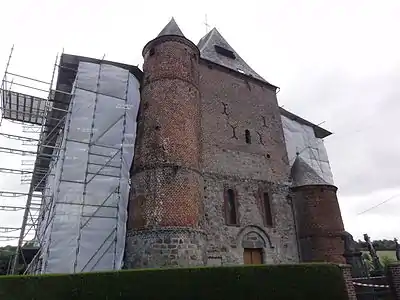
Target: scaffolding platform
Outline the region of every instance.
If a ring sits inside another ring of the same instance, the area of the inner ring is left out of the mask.
[[[46,103],[46,99],[41,98],[13,91],[1,90],[3,103],[2,104],[3,118],[16,121],[37,125],[41,125],[43,121]]]
[[[84,63],[113,66],[128,71],[140,82],[142,78],[142,72],[138,67],[104,60],[62,53],[55,61],[52,78],[50,82],[19,75],[8,70],[13,51],[12,47],[0,89],[0,109],[1,115],[0,126],[3,121],[22,127],[23,134],[12,132],[7,133],[0,130],[0,137],[21,144],[15,148],[7,143],[0,145],[0,152],[9,155],[17,155],[23,157],[20,169],[0,166],[0,173],[4,173],[21,176],[21,184],[30,184],[26,192],[16,191],[0,191],[0,199],[9,199],[10,201],[0,204],[0,210],[8,213],[17,212],[23,212],[21,227],[9,226],[0,227],[0,241],[13,241],[18,240],[16,254],[10,271],[14,274],[24,252],[23,247],[28,241],[30,247],[42,249],[46,231],[55,213],[53,196],[49,191],[49,181],[55,180],[54,166],[58,161],[65,131],[66,123],[70,123],[69,111],[79,65]],[[101,178],[111,178],[108,180],[120,180],[121,164],[115,163],[115,159],[122,162],[123,144],[115,148],[104,145],[96,146],[96,141],[89,143],[82,141],[71,141],[80,143],[89,149],[87,165],[86,178],[83,182],[72,180],[68,184],[83,184],[85,189]],[[118,206],[108,204],[111,198],[121,195],[120,186],[109,193],[104,193],[104,201],[100,199],[98,204],[80,203],[58,202],[64,209],[75,205],[82,206],[82,212],[80,218],[88,219],[79,225],[79,232],[83,231],[95,220],[92,218],[103,218],[101,210],[112,209],[118,211]],[[106,245],[106,241],[116,240],[117,232],[117,227],[112,230],[98,250]],[[38,251],[28,268],[31,273],[35,271],[41,251]],[[82,264],[83,269],[92,268],[96,258],[97,252],[87,262]],[[27,199],[25,205],[20,201],[16,204],[12,202],[23,198]],[[109,131],[115,124],[110,124],[105,130],[103,134]],[[19,83],[14,79],[22,79],[30,83]],[[59,183],[69,181],[58,178]],[[24,89],[23,94],[18,87]],[[32,90],[32,94],[24,90]],[[101,153],[110,153],[105,156]]]

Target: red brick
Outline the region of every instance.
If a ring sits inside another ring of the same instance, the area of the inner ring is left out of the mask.
[[[338,263],[345,263],[344,252],[344,241],[341,239],[344,232],[344,227],[336,194],[337,187],[326,185],[314,185],[310,186],[305,186],[297,187],[292,189],[294,196],[294,204],[296,212],[297,227],[301,248],[302,261],[324,261]]]
[[[202,186],[202,177],[199,171],[201,147],[200,138],[200,94],[198,88],[198,65],[199,55],[197,47],[183,37],[165,36],[157,39],[145,46],[144,77],[142,85],[140,110],[133,168],[131,198],[128,229],[136,229],[177,226],[198,228],[201,212]],[[151,48],[153,54],[148,53]]]

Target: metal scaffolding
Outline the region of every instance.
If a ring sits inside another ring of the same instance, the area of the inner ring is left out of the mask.
[[[16,166],[16,158],[19,158],[20,167],[6,168],[0,167],[0,173],[8,175],[12,183],[16,182],[14,175],[20,175],[20,184],[18,191],[10,190],[0,190],[0,210],[4,217],[0,218],[4,223],[9,220],[22,219],[21,226],[15,227],[5,224],[0,227],[0,241],[16,243],[16,251],[10,271],[14,274],[19,261],[25,262],[21,249],[24,244],[28,243],[35,248],[41,245],[37,239],[36,232],[39,221],[39,215],[43,210],[42,203],[45,196],[43,192],[43,185],[49,174],[44,162],[57,159],[53,153],[56,146],[51,145],[55,135],[59,134],[58,128],[63,126],[62,118],[56,119],[50,117],[56,110],[61,114],[66,114],[66,110],[54,105],[55,93],[65,93],[52,88],[56,70],[58,66],[58,55],[56,58],[50,83],[45,81],[21,75],[9,70],[14,47],[13,45],[8,59],[0,90],[1,103],[0,152],[3,157],[8,157],[12,164]],[[5,163],[8,159],[0,159]],[[27,183],[30,187],[23,187]],[[15,215],[11,216],[14,211]]]
[[[129,188],[129,171],[132,160],[136,129],[135,124],[139,101],[139,82],[132,75],[138,68],[105,61],[62,54],[55,62],[51,81],[47,82],[9,72],[13,47],[7,63],[0,91],[1,101],[0,152],[20,158],[20,168],[5,166],[0,165],[0,172],[12,176],[20,176],[20,190],[0,190],[0,209],[8,215],[15,212],[22,221],[20,227],[10,223],[0,224],[0,241],[17,241],[17,249],[9,273],[15,273],[19,264],[25,264],[25,273],[44,273],[61,272],[72,273],[95,270],[121,268],[125,233],[126,211]],[[74,255],[59,250],[57,255],[63,255],[69,261],[67,266],[59,263],[50,252],[56,249],[73,249]],[[25,260],[23,246],[27,244],[37,249],[30,263]],[[73,227],[71,234],[63,232],[60,239],[60,228]],[[78,69],[82,66],[84,80],[78,81]],[[21,93],[19,88],[34,92]],[[14,79],[24,79],[22,84]],[[1,223],[8,219],[0,217]],[[78,124],[84,125],[81,129]]]

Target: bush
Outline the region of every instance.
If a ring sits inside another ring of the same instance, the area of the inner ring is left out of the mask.
[[[284,299],[309,300],[313,299],[336,300],[348,299],[346,293],[342,272],[338,266],[329,264],[298,264],[294,265],[274,265],[223,267],[206,267],[186,269],[160,269],[132,270],[98,273],[86,273],[70,275],[14,276],[5,276],[0,278],[0,300],[73,300],[77,299],[88,300],[141,299],[206,300],[210,299],[223,300],[244,299],[248,300],[259,299]]]

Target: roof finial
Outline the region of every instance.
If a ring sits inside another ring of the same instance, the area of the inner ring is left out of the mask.
[[[209,31],[209,27],[210,27],[207,21],[207,14],[205,14],[205,19],[204,24],[206,28],[206,35]]]

